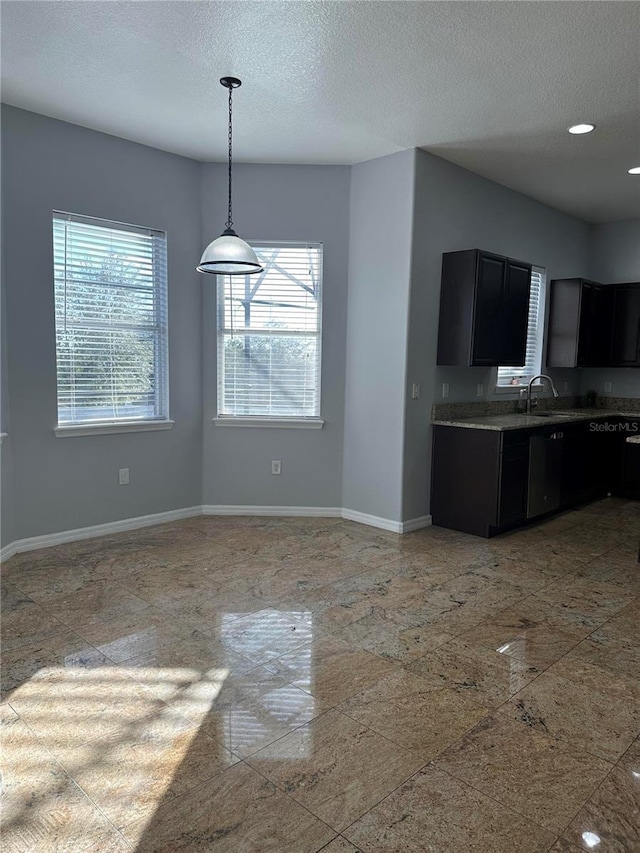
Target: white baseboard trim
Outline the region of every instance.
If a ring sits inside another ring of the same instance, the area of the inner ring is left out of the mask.
[[[7,545],[0,552],[0,559],[5,560],[14,554],[53,546],[76,541],[104,536],[114,533],[137,529],[195,516],[202,515],[202,507],[197,506],[120,520],[107,523],[21,539]]]
[[[402,523],[368,514],[347,508],[342,508],[342,518],[359,523],[385,530],[390,532],[401,533]]]
[[[26,538],[9,543],[0,550],[0,562],[6,561],[14,554],[107,535],[202,515],[221,516],[276,516],[341,518],[396,533],[405,533],[431,525],[431,516],[425,516],[403,522],[399,522],[340,507],[324,507],[244,505],[205,505],[185,508],[54,533]]]
[[[432,517],[428,515],[402,522],[398,522],[388,519],[367,514],[354,510],[342,508],[342,518],[382,529],[387,531],[401,534],[406,533],[432,525]]]
[[[342,509],[338,507],[321,507],[287,506],[243,505],[203,505],[202,510],[202,515],[239,516],[281,516],[304,517],[332,517],[341,518]]]
[[[14,555],[17,551],[15,542],[12,542],[0,549],[0,563],[4,562]]]
[[[401,533],[406,533],[425,528],[432,525],[432,515],[426,515],[418,518],[411,519],[402,523],[401,528]]]

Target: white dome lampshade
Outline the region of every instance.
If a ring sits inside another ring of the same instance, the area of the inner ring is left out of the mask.
[[[232,228],[226,228],[220,236],[214,240],[207,246],[197,267],[197,271],[216,275],[244,275],[262,272],[263,268],[254,251],[247,243],[240,238]]]

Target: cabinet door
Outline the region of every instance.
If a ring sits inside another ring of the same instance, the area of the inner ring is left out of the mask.
[[[505,283],[503,294],[500,339],[500,359],[499,364],[503,366],[520,366],[525,365],[531,280],[531,266],[512,261],[508,261]]]
[[[499,516],[499,526],[505,525],[526,519],[527,509],[528,478],[529,462],[529,442],[505,448],[501,457]]]
[[[560,488],[560,506],[565,507],[575,505],[587,500],[595,491],[598,474],[598,460],[594,458],[592,437],[588,424],[578,424],[573,428],[569,426],[563,429],[564,436],[562,451],[562,470]]]
[[[576,362],[576,366],[593,366],[593,353],[594,311],[594,286],[586,281],[579,284],[580,289],[577,351]]]
[[[614,294],[614,288],[606,285],[594,285],[590,323],[590,338],[589,353],[591,366],[609,366],[611,358]]]
[[[640,445],[626,442],[626,437],[640,435],[640,420],[626,419],[626,428],[622,433],[623,442],[621,456],[621,482],[618,491],[622,496],[640,500]]]
[[[614,288],[586,282],[582,282],[581,289],[578,349],[577,354],[577,367],[597,367],[608,366],[610,362],[612,329]]]
[[[478,261],[478,266],[475,299],[471,366],[494,366],[500,364],[500,336],[502,320],[502,300],[507,262],[506,258],[480,253]]]
[[[617,366],[635,366],[640,365],[640,284],[615,285],[612,357],[612,365]]]

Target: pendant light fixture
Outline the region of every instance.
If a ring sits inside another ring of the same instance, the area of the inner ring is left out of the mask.
[[[220,79],[220,84],[229,90],[228,107],[228,216],[225,229],[220,236],[208,245],[203,254],[200,263],[197,267],[198,272],[216,275],[243,275],[261,273],[263,269],[253,249],[237,235],[233,229],[232,208],[232,92],[242,84],[240,79],[233,77],[224,77]]]

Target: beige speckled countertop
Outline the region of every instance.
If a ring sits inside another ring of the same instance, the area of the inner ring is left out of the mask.
[[[638,418],[638,412],[624,412],[601,409],[575,409],[563,411],[549,411],[538,414],[511,414],[440,420],[432,420],[433,425],[502,431],[538,427],[546,425],[563,424],[580,421],[601,420],[613,417],[631,417]]]
[[[632,444],[636,444],[640,445],[640,435],[636,435],[634,436],[630,436],[626,438],[626,442]]]

